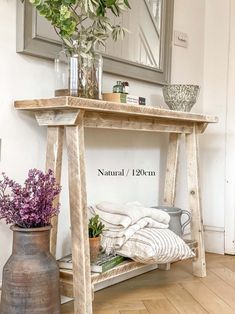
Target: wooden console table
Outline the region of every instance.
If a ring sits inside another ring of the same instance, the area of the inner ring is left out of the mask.
[[[73,267],[73,275],[62,274],[62,283],[63,289],[69,295],[74,294],[74,314],[92,314],[92,295],[90,265],[89,253],[86,187],[84,151],[84,128],[96,128],[158,132],[169,132],[169,143],[166,174],[165,180],[164,201],[166,205],[174,206],[178,156],[178,151],[181,134],[185,134],[186,142],[189,209],[191,210],[192,216],[191,228],[192,238],[198,242],[197,257],[193,259],[193,275],[201,277],[206,276],[206,270],[200,198],[198,166],[198,145],[197,140],[198,134],[203,133],[209,123],[216,123],[218,118],[209,116],[190,113],[173,111],[152,107],[122,104],[95,100],[91,100],[72,97],[60,97],[48,99],[16,101],[15,108],[33,112],[40,126],[47,126],[47,139],[46,168],[54,170],[57,181],[60,184],[63,141],[64,131],[66,140],[68,155],[69,181],[69,191],[71,223]],[[52,222],[53,226],[51,240],[51,252],[55,255],[57,232],[57,217]],[[131,268],[136,269],[143,267],[143,265],[133,262]],[[123,272],[129,269],[124,267]]]

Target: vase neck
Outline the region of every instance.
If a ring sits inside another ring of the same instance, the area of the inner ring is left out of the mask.
[[[89,50],[87,51],[85,50],[84,52],[84,47],[88,46],[87,45],[87,43],[83,43],[82,41],[77,40],[73,40],[72,45],[73,46],[64,46],[64,50],[66,51],[67,56],[72,57],[77,57],[81,56],[84,58],[89,58],[93,57],[97,54],[99,54],[98,50],[97,49],[97,45],[93,44],[91,46]]]
[[[18,254],[31,255],[35,255],[43,251],[49,251],[50,229],[46,229],[42,231],[36,231],[32,230],[32,231],[23,229],[21,230],[14,230],[13,233],[13,253]]]

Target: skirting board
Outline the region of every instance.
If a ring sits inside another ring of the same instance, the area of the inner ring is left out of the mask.
[[[225,253],[225,243],[224,245],[225,237],[225,232],[224,228],[220,227],[219,227],[204,225],[204,233],[205,247],[205,251],[209,253],[213,253],[220,254],[224,255]],[[190,229],[188,233],[187,231],[184,235],[185,240],[186,239],[190,239]]]
[[[225,244],[224,242],[225,240],[224,235],[225,237],[225,232],[224,228],[220,227],[216,227],[212,226],[204,225],[205,246],[206,253],[207,252],[220,254],[224,254],[225,252]]]

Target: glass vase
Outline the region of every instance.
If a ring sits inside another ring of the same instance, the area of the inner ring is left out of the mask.
[[[63,49],[58,55],[55,61],[56,85],[55,96],[76,96],[85,98],[96,99],[102,99],[102,78],[103,62],[101,54],[93,51],[91,54],[87,55],[81,54],[79,50],[71,51],[66,50],[68,49]]]

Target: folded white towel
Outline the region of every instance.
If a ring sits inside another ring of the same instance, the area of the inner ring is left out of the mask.
[[[142,218],[138,221],[135,224],[131,225],[125,229],[117,231],[118,230],[107,230],[103,231],[101,243],[102,248],[106,251],[107,254],[109,254],[116,250],[120,249],[136,232],[146,227],[150,228],[165,229],[170,225],[166,224],[160,223],[148,217],[144,217],[146,218]]]
[[[113,251],[121,248],[124,243],[128,240],[138,231],[146,227],[151,228],[156,228],[165,229],[169,227],[170,216],[165,212],[158,209],[145,207],[137,202],[129,203],[125,205],[108,202],[102,202],[97,205],[89,207],[89,211],[91,216],[95,215],[99,215],[100,219],[105,226],[106,230],[103,232],[102,239],[102,247],[108,254]]]
[[[125,229],[130,225],[131,225],[131,220],[129,216],[123,215],[106,212],[102,210],[101,210],[96,206],[89,206],[89,210],[92,217],[94,215],[99,215],[100,219],[105,225],[106,229],[116,230],[116,231],[120,230]]]
[[[165,212],[158,209],[145,207],[140,204],[134,203],[130,203],[125,205],[108,202],[103,202],[91,207],[90,209],[93,214],[98,214],[100,218],[105,224],[108,229],[117,229],[115,230],[125,229],[131,225],[135,224],[138,221],[143,218],[151,218],[157,222],[165,224],[168,224],[170,220],[170,216]]]

